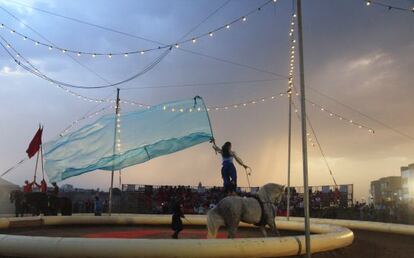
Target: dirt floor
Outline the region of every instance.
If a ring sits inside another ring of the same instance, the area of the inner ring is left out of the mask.
[[[414,258],[414,236],[408,236],[362,231],[354,231],[355,239],[353,244],[348,247],[330,252],[315,254],[311,257],[318,258],[400,258]],[[167,227],[133,226],[75,226],[67,227],[56,226],[52,227],[15,228],[10,230],[1,230],[0,234],[26,235],[33,236],[77,237],[94,238],[150,238],[154,239],[167,238],[171,238],[172,230]],[[189,239],[196,239],[205,238],[206,232],[205,227],[188,227],[180,234],[180,238]],[[261,237],[259,230],[255,228],[240,228],[237,238],[252,237]],[[293,235],[300,235],[300,232],[295,232],[281,231],[282,236]],[[226,238],[226,233],[223,229],[218,236],[220,238]]]

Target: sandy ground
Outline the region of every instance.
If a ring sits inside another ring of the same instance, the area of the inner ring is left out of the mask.
[[[315,254],[311,256],[315,258],[398,258],[414,258],[414,236],[408,236],[380,233],[364,231],[354,231],[355,238],[354,242],[351,246],[330,252]],[[102,238],[110,237],[121,238],[171,238],[172,230],[167,227],[129,226],[87,226],[65,227],[56,226],[58,227],[18,228],[10,230],[2,230],[0,233],[19,235],[40,236]],[[179,237],[187,239],[196,238],[205,238],[206,232],[205,227],[186,227]],[[258,229],[240,228],[237,237],[262,237]],[[290,235],[299,235],[299,232],[290,232],[284,231],[280,233],[285,236]],[[219,238],[226,238],[226,233],[223,229],[219,234]]]

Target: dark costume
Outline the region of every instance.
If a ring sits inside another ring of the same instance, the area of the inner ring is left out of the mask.
[[[224,190],[225,188],[225,192],[233,192],[236,190],[237,186],[237,172],[233,162],[228,160],[224,160],[222,163],[221,175],[222,175]]]
[[[181,205],[177,203],[173,208],[173,213],[172,218],[171,227],[174,231],[174,233],[172,236],[172,238],[176,239],[178,238],[178,234],[183,230],[183,224],[181,218],[185,218],[181,208]]]

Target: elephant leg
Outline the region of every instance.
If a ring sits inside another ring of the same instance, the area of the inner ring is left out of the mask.
[[[267,237],[268,236],[265,226],[260,226],[260,229],[263,235],[263,237]]]

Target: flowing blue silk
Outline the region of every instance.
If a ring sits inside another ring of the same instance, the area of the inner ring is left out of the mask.
[[[167,103],[153,106],[148,109],[119,114],[119,126],[117,130],[117,139],[119,138],[119,149],[116,145],[114,156],[114,139],[118,145],[118,141],[114,137],[116,122],[115,114],[103,116],[93,123],[85,126],[78,130],[44,144],[45,170],[51,182],[58,182],[71,177],[96,170],[117,170],[145,162],[151,159],[179,151],[210,140],[212,136],[212,132],[207,111],[203,101],[200,97],[192,99]]]

